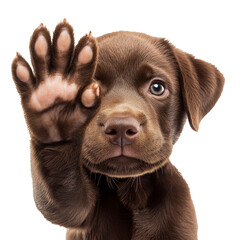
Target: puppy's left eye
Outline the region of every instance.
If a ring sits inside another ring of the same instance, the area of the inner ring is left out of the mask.
[[[150,86],[149,88],[149,92],[154,95],[158,96],[162,96],[163,95],[165,91],[165,87],[162,82],[158,81],[153,81]]]

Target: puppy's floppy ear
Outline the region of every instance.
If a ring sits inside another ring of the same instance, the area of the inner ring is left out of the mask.
[[[179,67],[180,76],[180,83],[181,85],[183,98],[189,121],[192,128],[196,131],[198,130],[200,122],[205,115],[211,110],[217,101],[221,94],[224,84],[224,79],[223,75],[219,72],[217,68],[209,63],[195,58],[191,55],[184,52],[174,47],[173,46],[173,51]]]

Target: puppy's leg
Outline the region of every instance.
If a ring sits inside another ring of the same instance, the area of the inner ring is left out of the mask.
[[[34,190],[34,196],[37,206],[47,219],[55,223],[68,227],[79,227],[83,222],[87,223],[87,218],[93,210],[93,206],[96,199],[96,190],[86,176],[79,162],[80,152],[81,137],[86,121],[93,116],[98,105],[100,97],[100,86],[98,82],[93,82],[93,75],[95,70],[97,58],[97,47],[95,39],[90,35],[84,36],[79,42],[74,51],[74,46],[73,29],[65,20],[56,27],[52,42],[48,31],[42,24],[35,30],[30,41],[30,50],[34,74],[28,63],[18,53],[12,64],[12,74],[18,91],[21,97],[22,104],[31,137],[32,161],[32,170]]]
[[[151,197],[151,201],[148,202],[148,207],[144,209],[133,210],[133,218],[135,223],[134,227],[132,240],[150,240],[154,239],[163,240],[170,240],[174,239],[179,240],[197,240],[197,222],[194,208],[187,183],[185,181],[175,167],[170,162],[156,172],[154,183],[155,189]]]
[[[68,229],[66,236],[66,240],[84,240],[84,233],[82,233],[78,230],[74,229]]]

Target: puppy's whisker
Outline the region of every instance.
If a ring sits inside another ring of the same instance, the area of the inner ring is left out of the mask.
[[[109,187],[113,189],[113,187],[111,183],[111,177],[110,179],[107,175],[106,178],[106,179],[108,186]]]
[[[98,179],[97,186],[99,186],[100,180],[102,176],[102,175],[101,173]]]
[[[116,187],[118,187],[118,180],[116,178],[112,178],[112,180]]]
[[[136,193],[138,189],[138,185],[139,177],[136,177],[135,191]]]

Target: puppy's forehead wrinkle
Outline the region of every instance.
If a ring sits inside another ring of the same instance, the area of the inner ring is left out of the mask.
[[[129,71],[129,68],[134,67],[138,69],[140,65],[143,61],[150,61],[159,62],[159,55],[157,51],[155,46],[145,39],[139,37],[139,36],[123,34],[124,35],[117,35],[113,37],[104,39],[104,40],[99,42],[99,64],[107,64],[110,68],[121,72],[125,70]],[[128,68],[125,67],[128,66]]]

